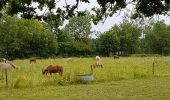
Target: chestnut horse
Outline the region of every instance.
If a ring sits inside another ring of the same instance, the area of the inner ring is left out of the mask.
[[[119,59],[119,56],[117,55],[113,55],[114,59]]]
[[[29,62],[32,63],[36,63],[36,58],[35,57],[31,57],[30,59],[29,57]]]
[[[53,73],[60,73],[58,74],[62,76],[63,74],[63,67],[62,66],[54,65],[56,66],[52,65],[49,65],[46,69],[42,70],[42,74],[45,75],[43,74],[47,75],[49,72],[51,76],[52,74]]]

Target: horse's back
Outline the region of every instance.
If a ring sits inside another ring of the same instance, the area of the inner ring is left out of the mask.
[[[10,63],[1,62],[0,64],[0,68],[3,69],[15,68],[14,65],[8,64]]]

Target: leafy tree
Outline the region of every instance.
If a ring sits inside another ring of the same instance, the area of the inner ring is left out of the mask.
[[[119,26],[119,30],[120,46],[120,51],[123,51],[127,54],[133,54],[139,52],[140,47],[140,43],[139,38],[141,32],[140,28],[130,23],[123,23]]]
[[[68,19],[74,16],[84,15],[84,12],[80,11],[76,11],[80,2],[89,3],[90,3],[91,0],[76,0],[76,3],[74,4],[67,4],[66,0],[65,0],[65,4],[63,9],[57,6],[58,1],[56,0],[1,0],[0,3],[0,11],[2,11],[2,9],[6,7],[8,8],[7,13],[10,15],[21,13],[21,16],[24,18],[34,18],[32,17],[42,20],[43,18],[46,22],[47,21],[52,18],[48,16],[48,14],[49,12],[53,14],[53,18],[52,19],[57,23],[55,24],[59,25],[65,20],[63,19]],[[167,14],[167,13],[170,9],[170,0],[126,0],[97,0],[97,1],[100,6],[101,7],[96,7],[91,10],[94,11],[95,14],[93,14],[93,22],[96,23],[100,20],[101,20],[109,16],[111,16],[119,10],[123,9],[124,8],[129,4],[131,4],[135,5],[136,13],[133,14],[133,18],[140,17],[141,15],[141,13],[146,16],[151,16],[155,14]],[[38,15],[36,11],[36,9],[42,10],[44,8],[42,7],[47,7],[49,11],[42,15]],[[38,5],[38,7],[37,8],[32,6],[33,3],[37,3]],[[55,14],[53,13],[52,12],[52,11],[56,12]],[[2,13],[0,13],[1,17],[2,15]]]
[[[56,53],[57,47],[57,42],[54,34],[44,26],[44,25],[37,21],[32,19],[33,20],[29,20],[19,19],[15,17],[5,17],[1,19],[0,26],[0,46],[1,50],[0,51],[2,55],[2,56],[17,57],[21,57],[38,56],[42,56],[40,57],[46,56],[46,57]]]
[[[91,33],[91,21],[90,16],[88,11],[85,16],[74,17],[69,20],[69,22],[65,27],[65,31],[66,29],[69,33],[70,37],[72,37],[74,40],[79,41],[87,41]]]
[[[69,22],[61,32],[57,33],[59,45],[59,50],[62,55],[72,56],[79,55],[84,55],[89,54],[92,50],[91,45],[89,41],[90,41],[91,27],[91,20],[89,14],[90,13],[86,13],[86,15],[84,16],[80,16],[71,18],[69,21]]]
[[[97,46],[98,50],[99,52],[100,50],[100,53],[107,55],[109,55],[111,51],[113,53],[119,51],[124,52],[126,54],[131,54],[138,53],[140,50],[140,38],[139,40],[140,32],[141,32],[140,28],[131,23],[123,22],[125,23],[123,23],[118,26],[119,25],[114,25],[110,30],[103,33],[104,34],[99,35],[98,40]]]
[[[151,53],[155,53],[162,54],[162,55],[170,53],[170,37],[169,26],[168,26],[162,21],[160,21],[154,24],[152,29],[150,30],[146,36],[146,40],[148,51]]]
[[[119,44],[120,44],[119,40],[118,35],[114,29],[113,27],[112,29],[99,35],[98,40],[98,46],[97,47],[99,52],[104,55],[109,55],[110,52],[114,52],[113,53],[117,51],[119,48]]]

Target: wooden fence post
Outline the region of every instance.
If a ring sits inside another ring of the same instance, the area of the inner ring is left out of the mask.
[[[6,86],[8,86],[8,82],[7,73],[7,69],[5,69],[6,77]]]

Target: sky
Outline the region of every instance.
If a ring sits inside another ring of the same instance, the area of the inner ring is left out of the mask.
[[[109,30],[112,26],[116,24],[120,24],[122,22],[122,18],[124,14],[124,11],[128,12],[127,11],[127,9],[133,9],[133,6],[132,5],[128,5],[127,8],[122,10],[120,14],[119,15],[119,11],[112,16],[113,17],[108,17],[104,23],[99,23],[96,25],[92,24],[92,31],[96,30],[97,31],[103,32]],[[96,0],[88,0],[91,2],[89,3],[80,3],[79,7],[78,5],[78,10],[85,10],[85,9],[89,10],[93,7],[96,6],[94,7],[99,7],[99,5],[98,5]],[[169,17],[167,16],[159,16],[159,20],[160,20],[164,19],[166,24],[170,24],[170,15]],[[65,5],[65,0],[61,0],[58,4],[58,6],[63,7],[61,6]],[[67,0],[67,3],[70,4],[70,3],[72,4],[74,0]],[[156,17],[157,16],[153,17],[156,18]]]
[[[133,9],[133,6],[132,5],[128,5],[125,10],[124,8],[121,12],[120,14],[119,11],[112,16],[113,17],[108,17],[103,24],[102,22],[101,22],[96,25],[92,24],[92,28],[91,31],[95,31],[93,30],[103,32],[109,30],[112,26],[116,24],[120,24],[122,22],[122,18],[124,14],[124,11],[128,12],[127,11],[127,9]],[[91,2],[89,3],[80,3],[77,10],[79,10],[79,11],[87,9],[87,10],[91,10],[91,7],[92,9],[95,5],[95,7],[99,7],[98,2],[97,4],[97,0],[88,0]],[[160,20],[164,19],[166,24],[169,24],[170,26],[170,15],[169,17],[167,16],[159,16],[159,20]],[[63,7],[65,4],[65,0],[59,0],[58,4],[57,2],[57,7]],[[67,4],[75,4],[76,0],[66,0]],[[66,21],[64,25],[68,23],[68,21]],[[156,19],[156,16],[155,17]]]

